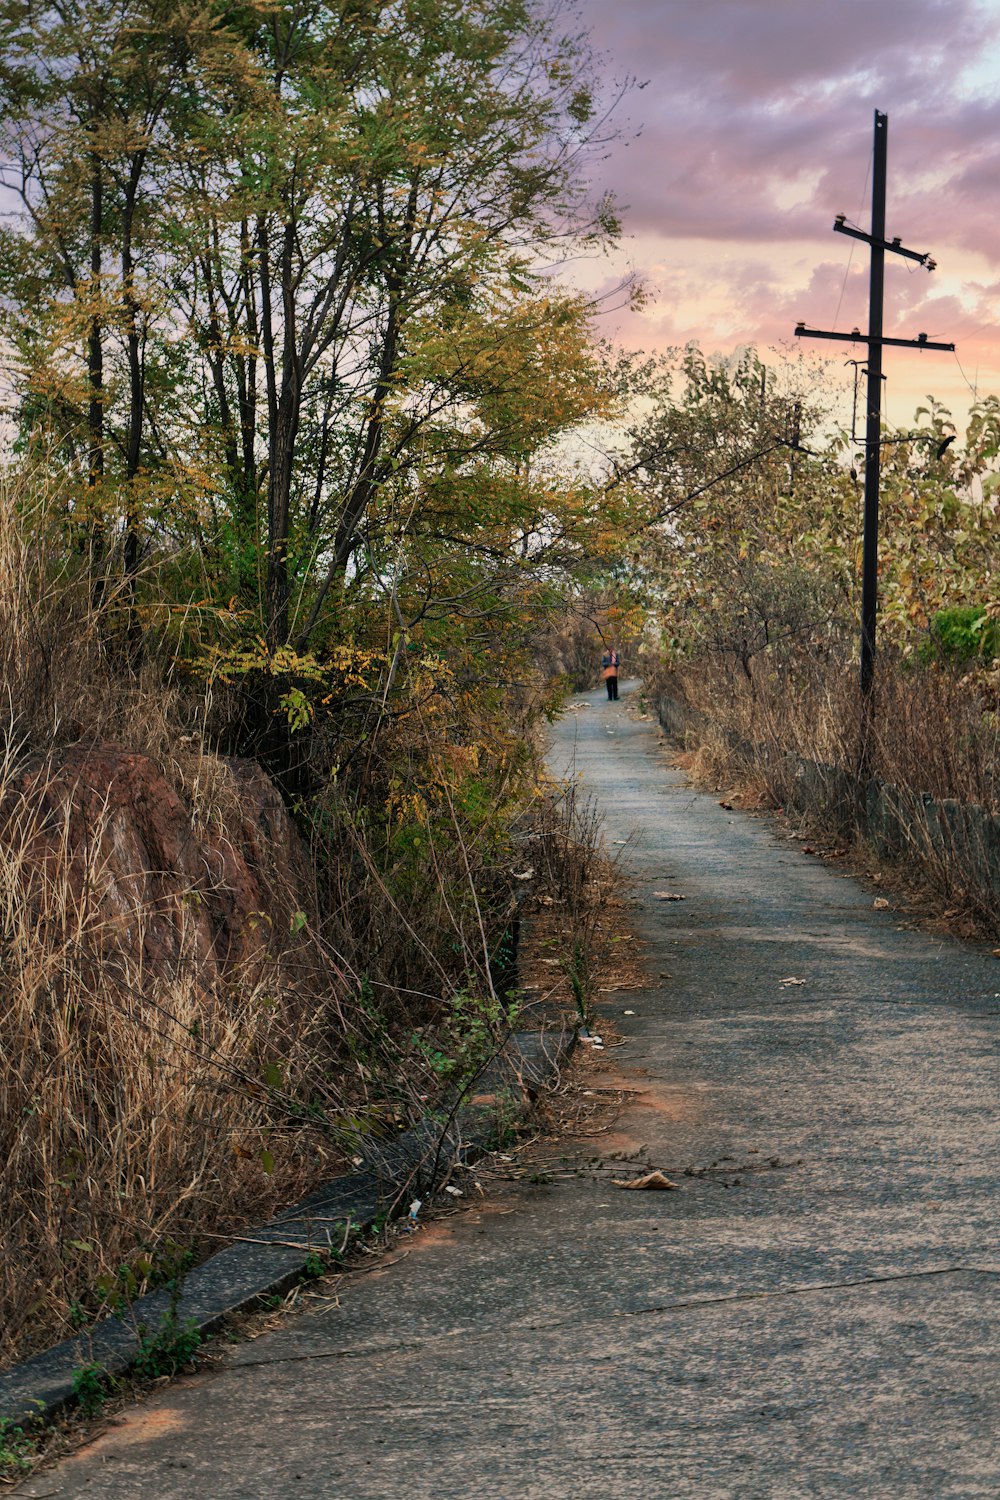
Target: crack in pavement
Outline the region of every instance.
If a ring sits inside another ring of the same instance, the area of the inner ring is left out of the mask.
[[[957,1274],[992,1277],[1000,1275],[997,1269],[957,1263],[928,1269],[753,1291],[739,1291],[714,1297],[697,1297],[632,1309],[627,1308],[588,1316],[585,1320],[590,1326],[622,1322],[628,1318],[665,1315],[673,1312],[803,1296],[831,1291],[884,1286]],[[222,1378],[250,1369],[326,1361],[373,1359],[401,1353],[419,1352],[458,1339],[471,1343],[496,1340],[499,1329],[480,1330],[473,1324],[420,1340],[402,1340],[389,1344],[318,1351],[259,1360],[242,1360],[236,1365],[217,1371]],[[570,1319],[562,1318],[544,1322],[506,1322],[503,1331],[548,1333],[579,1324],[581,1318],[577,1315]]]

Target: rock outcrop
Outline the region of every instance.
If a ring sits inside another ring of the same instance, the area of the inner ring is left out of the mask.
[[[66,748],[20,775],[9,787],[0,809],[0,844],[12,875],[7,890],[20,890],[35,922],[77,924],[91,952],[111,959],[115,954],[166,977],[192,964],[204,989],[237,970],[250,972],[289,943],[302,911],[311,917],[314,904],[310,867],[304,845],[275,787],[252,761],[232,760],[207,762],[213,789],[212,810],[196,820],[153,759],[112,742]]]

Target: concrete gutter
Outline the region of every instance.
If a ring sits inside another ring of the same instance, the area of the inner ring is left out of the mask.
[[[263,1226],[246,1230],[244,1235],[187,1274],[174,1310],[177,1328],[196,1327],[204,1336],[214,1331],[231,1315],[309,1279],[308,1258],[340,1246],[349,1224],[363,1233],[381,1219],[397,1216],[415,1198],[427,1199],[457,1166],[470,1164],[495,1146],[498,1120],[497,1100],[509,1099],[509,1123],[522,1119],[543,1084],[563,1067],[576,1043],[575,1031],[513,1033],[500,1057],[478,1078],[471,1101],[460,1105],[447,1125],[431,1116],[393,1140],[367,1149],[363,1166],[355,1173],[332,1180]],[[153,1339],[171,1313],[171,1295],[164,1289],[137,1298],[126,1317],[111,1317],[0,1374],[0,1420],[16,1423],[45,1421],[76,1402],[73,1379],[80,1366],[94,1364],[113,1380],[128,1374],[140,1354],[143,1335]]]

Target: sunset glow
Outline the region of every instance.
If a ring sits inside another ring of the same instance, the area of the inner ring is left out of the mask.
[[[603,165],[600,185],[614,191],[624,211],[626,236],[622,260],[590,271],[588,287],[610,287],[623,267],[633,265],[653,295],[645,312],[609,316],[619,338],[631,346],[657,350],[695,340],[711,353],[743,344],[792,344],[795,322],[847,331],[867,323],[867,248],[830,232],[836,212],[868,228],[872,123],[875,108],[889,113],[888,236],[935,257],[934,274],[891,256],[886,268],[886,333],[956,342],[958,355],[887,351],[887,417],[904,425],[929,391],[964,418],[975,386],[981,395],[1000,391],[1000,86],[1000,6],[961,0],[889,0],[877,9],[860,0],[814,7],[799,0],[617,0],[585,0],[580,13],[602,55],[604,76],[647,84],[629,95],[619,115],[625,128]],[[861,358],[865,348],[825,344],[820,352]]]

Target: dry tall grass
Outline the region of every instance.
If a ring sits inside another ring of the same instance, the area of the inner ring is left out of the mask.
[[[69,878],[70,858],[38,863],[39,827],[26,807],[0,841],[0,1230],[0,1360],[9,1358],[114,1306],[117,1296],[172,1266],[178,1246],[198,1254],[239,1223],[289,1198],[338,1159],[336,1118],[351,1094],[342,1077],[332,1085],[329,1072],[344,1035],[328,984],[305,983],[276,964],[250,984],[237,972],[207,994],[195,965],[181,963],[173,976],[145,971],[131,943],[112,957],[97,900]],[[14,764],[10,756],[0,772],[0,802],[8,789]],[[302,1117],[303,1100],[315,1106],[315,1124]],[[103,872],[94,868],[93,890],[104,886]]]
[[[936,666],[924,666],[881,658],[866,739],[856,665],[790,653],[778,661],[758,657],[751,679],[737,664],[715,657],[663,680],[662,689],[688,705],[702,771],[716,782],[741,783],[777,807],[802,805],[801,761],[829,770],[826,807],[812,806],[811,812],[837,821],[839,833],[880,834],[866,825],[870,782],[886,787],[906,826],[894,852],[915,868],[946,903],[966,906],[991,932],[1000,931],[1000,882],[990,847],[990,818],[1000,813],[1000,716],[990,693],[979,680]],[[943,813],[927,813],[930,798]]]
[[[44,795],[69,747],[113,741],[147,755],[170,776],[195,827],[225,833],[237,785],[206,743],[204,704],[173,682],[152,641],[138,670],[113,651],[115,598],[107,587],[96,610],[85,562],[67,542],[66,509],[46,491],[0,482],[0,967],[0,1364],[68,1334],[272,1210],[342,1164],[360,1132],[405,1126],[455,1075],[447,1048],[469,1069],[501,1042],[511,1020],[497,986],[496,947],[511,923],[510,847],[501,830],[530,799],[531,763],[501,756],[469,777],[433,772],[434,760],[464,755],[417,715],[382,735],[357,786],[333,782],[311,811],[312,861],[319,874],[320,910],[293,942],[276,943],[272,960],[237,970],[199,966],[194,930],[199,889],[172,893],[173,908],[191,912],[176,961],[157,967],[143,961],[143,929],[163,915],[134,899],[124,942],[103,898],[117,874],[106,865],[117,831],[99,816],[85,832],[85,879],[67,800]],[[547,878],[560,879],[559,837],[543,836]]]

